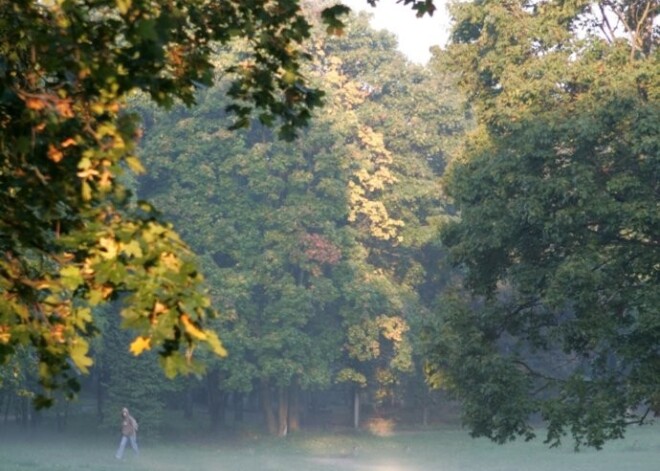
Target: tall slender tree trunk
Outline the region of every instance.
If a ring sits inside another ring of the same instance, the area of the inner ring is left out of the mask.
[[[422,400],[422,425],[425,427],[429,425],[431,415],[431,411],[432,401],[431,401],[425,397]]]
[[[206,386],[207,390],[207,404],[209,416],[209,427],[211,431],[218,431],[224,420],[224,406],[223,402],[225,401],[224,393],[219,390],[220,378],[220,373],[217,368],[213,368],[207,376]]]
[[[21,424],[23,428],[27,428],[29,421],[29,399],[26,397],[21,397],[20,402],[20,416]]]
[[[233,392],[233,405],[234,419],[234,423],[238,423],[243,421],[244,403],[243,405],[244,394],[239,392]]]
[[[56,414],[56,423],[58,432],[62,432],[66,429],[68,421],[69,401],[65,401],[63,406],[58,407]]]
[[[4,412],[4,423],[7,424],[9,416],[10,409],[12,405],[13,401],[13,395],[8,394],[7,401]]]
[[[270,434],[275,435],[278,431],[275,413],[274,413],[271,389],[268,380],[262,379],[260,383],[260,393],[261,405],[267,429]]]
[[[288,388],[281,385],[278,389],[278,418],[277,435],[282,438],[288,434],[289,410],[289,399]]]
[[[229,395],[229,393],[225,391],[220,391],[219,401],[218,422],[220,426],[226,423],[226,418],[227,406]]]
[[[186,388],[184,392],[184,401],[183,408],[184,418],[187,420],[192,420],[194,412],[194,403],[193,390],[192,386],[190,382],[186,383]]]
[[[301,392],[297,381],[294,381],[289,388],[289,401],[288,424],[288,428],[289,432],[296,432],[300,430],[301,414]]]
[[[97,420],[100,424],[102,422],[104,417],[103,410],[105,394],[104,385],[102,380],[103,376],[102,369],[102,364],[101,367],[97,370],[95,375],[94,382],[96,405],[96,410]]]
[[[38,428],[42,421],[42,416],[41,411],[36,409],[32,409],[32,412],[30,416],[30,425],[33,430],[35,430]]]
[[[360,398],[359,389],[356,385],[354,388],[353,401],[353,424],[355,430],[359,429],[360,419]]]

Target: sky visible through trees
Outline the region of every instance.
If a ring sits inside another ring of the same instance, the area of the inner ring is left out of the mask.
[[[343,3],[349,6],[355,13],[364,12],[372,16],[370,23],[371,27],[377,30],[385,29],[395,34],[397,38],[397,49],[405,54],[408,59],[419,64],[427,64],[431,57],[430,48],[434,46],[444,47],[449,39],[451,17],[446,9],[446,1],[435,2],[438,9],[433,16],[425,16],[420,18],[410,13],[408,6],[401,3],[389,2],[381,2],[377,8],[372,7],[362,0],[350,0]]]

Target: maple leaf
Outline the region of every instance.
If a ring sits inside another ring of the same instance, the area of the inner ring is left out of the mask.
[[[139,336],[132,342],[129,348],[130,352],[135,356],[139,356],[141,354],[146,350],[151,350],[151,337],[145,337]]]

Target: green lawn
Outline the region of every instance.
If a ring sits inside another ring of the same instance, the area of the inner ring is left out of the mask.
[[[495,445],[488,441],[471,439],[465,431],[455,428],[421,432],[402,432],[386,438],[364,435],[300,435],[282,440],[266,439],[187,445],[182,443],[158,444],[143,444],[141,457],[136,460],[129,448],[124,461],[118,462],[114,457],[116,442],[102,443],[92,439],[70,439],[64,436],[49,440],[42,438],[20,440],[4,436],[0,442],[0,471],[109,471],[120,470],[143,471],[325,471],[579,471],[657,471],[660,467],[660,425],[630,429],[627,439],[610,443],[601,451],[585,450],[576,453],[570,444],[557,449],[549,449],[539,441],[529,443],[515,442],[503,446]]]

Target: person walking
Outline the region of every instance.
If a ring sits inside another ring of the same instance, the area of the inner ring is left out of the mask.
[[[119,447],[116,453],[116,458],[120,460],[122,459],[127,442],[130,441],[131,446],[138,457],[139,455],[139,451],[137,443],[137,436],[138,426],[137,422],[130,414],[127,408],[125,406],[122,410],[122,422],[121,431],[122,435]]]

